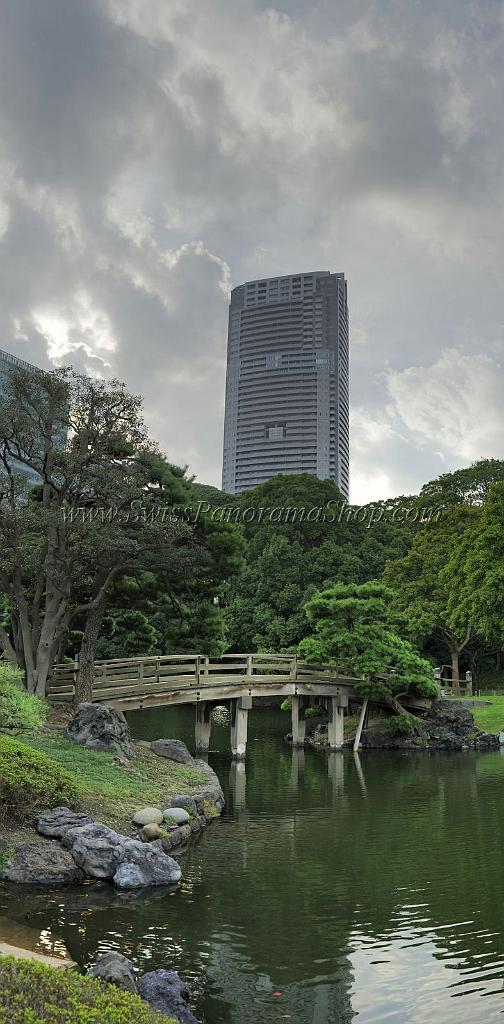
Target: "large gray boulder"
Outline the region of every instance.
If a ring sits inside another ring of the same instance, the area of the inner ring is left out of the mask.
[[[169,739],[157,739],[151,743],[151,750],[159,756],[181,763],[194,764],[194,760],[187,747],[181,740],[167,738]]]
[[[108,879],[112,878],[124,857],[127,838],[105,825],[96,822],[83,826],[69,829],[63,837],[62,842],[70,851],[75,862],[84,872],[87,876],[97,879]]]
[[[130,759],[135,758],[135,752],[131,742],[129,730],[126,719],[122,712],[107,705],[99,705],[87,702],[78,705],[74,715],[68,724],[66,732],[70,739],[89,748],[108,751]]]
[[[114,875],[113,880],[117,888],[124,889],[134,889],[152,886],[174,884],[179,882],[181,877],[181,870],[179,864],[164,852],[160,842],[146,843],[132,839],[125,839],[123,858]]]
[[[146,973],[137,980],[137,992],[153,1009],[172,1017],[180,1024],[199,1024],[188,1006],[189,990],[176,971],[160,970]]]
[[[88,974],[103,981],[113,984],[117,987],[135,994],[137,993],[137,986],[135,980],[133,963],[130,960],[118,952],[110,951],[99,957],[94,965],[88,970]]]
[[[23,843],[18,846],[11,858],[0,873],[0,877],[4,880],[20,884],[59,886],[79,882],[82,878],[82,874],[70,853],[55,842],[36,841]]]
[[[93,819],[88,815],[82,812],[76,812],[65,806],[61,806],[46,812],[37,819],[37,829],[39,833],[45,836],[62,839],[70,829],[90,824],[93,824]]]
[[[73,865],[73,878],[85,876],[100,880],[113,879],[115,885],[122,890],[156,886],[171,886],[180,880],[181,872],[178,863],[166,854],[159,839],[146,843],[129,838],[100,823],[95,822],[84,815],[75,814],[64,806],[39,817],[37,825],[40,832],[58,837],[63,845],[63,850],[55,844],[48,844],[55,853],[61,852],[68,865]]]

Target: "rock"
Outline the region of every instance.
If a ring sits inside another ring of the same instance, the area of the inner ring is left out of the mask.
[[[21,884],[61,886],[81,881],[82,875],[71,854],[54,842],[39,842],[26,842],[19,845],[11,858],[0,873],[2,879]]]
[[[137,985],[138,994],[154,1009],[168,1016],[174,1017],[178,1024],[198,1024],[188,1005],[189,990],[176,971],[161,970],[146,973],[138,980]]]
[[[197,807],[199,813],[205,813],[205,808],[210,805],[214,806],[219,801],[223,807],[224,799],[220,787],[209,787],[209,788],[196,795],[195,799]]]
[[[160,809],[152,807],[146,807],[134,813],[133,822],[138,825],[143,826],[153,824],[160,825],[163,821],[163,813]]]
[[[181,845],[189,839],[191,835],[191,824],[185,824],[180,826],[175,830],[173,834],[176,838],[175,846]]]
[[[110,751],[129,760],[135,757],[135,752],[131,742],[129,730],[126,719],[123,713],[107,705],[97,705],[89,702],[85,702],[78,705],[74,715],[67,727],[66,734],[72,740],[78,743],[94,749]]]
[[[173,822],[176,824],[187,824],[190,820],[190,816],[187,810],[182,807],[169,807],[163,813],[163,819],[169,823]]]
[[[170,804],[171,808],[183,808],[191,815],[197,815],[197,809],[194,797],[186,795],[176,795],[171,800]]]
[[[115,885],[121,889],[133,889],[156,885],[168,885],[177,883],[181,877],[181,869],[177,862],[163,851],[160,843],[151,843],[145,844],[137,840],[125,839],[123,860],[115,872],[113,880]]]
[[[47,812],[38,818],[36,823],[37,831],[43,835],[62,839],[69,829],[86,825],[93,824],[93,819],[88,815],[84,813],[75,812],[67,807],[61,806]]]
[[[144,825],[140,832],[140,837],[143,842],[150,842],[162,838],[162,833],[159,825],[152,823]]]
[[[383,749],[388,748],[409,750],[428,749],[436,749],[448,751],[459,751],[471,749],[499,749],[499,737],[481,732],[477,727],[470,711],[463,703],[450,700],[438,700],[433,702],[425,718],[418,720],[415,733],[404,736],[391,733],[390,730],[377,728],[370,729],[362,735],[362,747]]]
[[[182,763],[193,764],[194,760],[187,747],[183,742],[177,739],[159,739],[151,742],[151,750],[159,756]]]
[[[76,864],[89,876],[96,879],[108,879],[114,876],[125,855],[125,845],[128,841],[127,837],[121,835],[105,825],[94,823],[81,827],[70,829],[63,838],[64,845],[69,849]]]
[[[93,967],[89,969],[87,973],[92,976],[101,980],[115,985],[119,988],[137,994],[137,986],[135,981],[133,964],[125,957],[116,951],[111,951],[99,957]]]

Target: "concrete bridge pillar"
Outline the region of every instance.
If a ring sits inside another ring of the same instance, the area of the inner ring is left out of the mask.
[[[209,749],[211,730],[211,713],[212,707],[209,701],[197,701],[196,706],[195,735],[195,744],[196,752],[200,754],[207,754]]]
[[[306,723],[304,717],[305,698],[296,695],[291,697],[292,727],[292,743],[293,747],[301,747],[304,745],[305,737]]]
[[[237,760],[242,760],[246,757],[246,752],[248,721],[248,712],[252,706],[252,697],[246,696],[244,697],[236,698],[231,701],[231,750],[233,758]]]
[[[329,719],[328,726],[328,737],[329,749],[334,750],[341,749],[343,745],[344,735],[344,709],[341,705],[341,701],[339,697],[328,697],[328,704]]]

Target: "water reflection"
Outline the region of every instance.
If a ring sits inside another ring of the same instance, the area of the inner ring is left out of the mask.
[[[291,750],[282,741],[286,718],[270,711],[250,714],[248,761],[230,763],[227,730],[213,726],[210,758],[227,793],[226,813],[191,846],[182,858],[183,882],[178,891],[140,897],[131,903],[104,886],[51,894],[30,894],[22,907],[6,889],[0,890],[0,911],[27,927],[62,939],[74,959],[88,964],[99,951],[115,947],[148,969],[165,966],[180,970],[192,984],[198,1013],[210,1024],[266,1024],[286,1018],[301,1024],[348,1024],[358,1014],[359,1024],[498,1021],[504,1009],[503,917],[504,761],[500,754],[412,755]],[[193,717],[179,711],[162,725],[162,732],[192,742]],[[158,710],[155,723],[131,715],[134,730],[145,738],[161,734]]]

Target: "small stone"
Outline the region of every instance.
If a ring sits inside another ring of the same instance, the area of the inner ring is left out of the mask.
[[[170,804],[171,808],[183,808],[191,815],[197,815],[197,809],[194,797],[186,795],[176,795],[171,800]]]
[[[151,842],[158,839],[162,838],[162,833],[159,825],[152,823],[144,825],[140,832],[140,837],[143,842]]]
[[[151,749],[156,755],[182,763],[194,764],[194,760],[187,747],[183,742],[177,739],[159,739],[151,742]]]
[[[141,826],[152,824],[160,825],[163,820],[163,813],[160,809],[152,807],[146,807],[134,813],[133,820],[134,824]]]
[[[169,807],[163,813],[163,817],[165,821],[179,825],[185,824],[190,821],[190,816],[187,810],[181,807]]]

